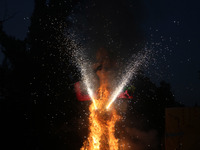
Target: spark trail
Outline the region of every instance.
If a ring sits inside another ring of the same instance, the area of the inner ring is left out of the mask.
[[[131,57],[131,61],[129,65],[126,68],[124,74],[121,79],[122,79],[120,83],[114,91],[110,98],[109,97],[109,102],[106,108],[107,109],[109,109],[111,105],[116,99],[123,89],[126,84],[131,80],[134,75],[136,75],[136,74],[138,70],[141,66],[141,65],[145,63],[146,65],[147,63],[147,61],[149,57],[150,51],[146,51],[144,54],[140,53],[138,55],[134,55]]]
[[[137,55],[133,55],[130,60],[129,63],[122,74],[121,80],[116,88],[114,88],[114,92],[109,91],[108,86],[110,81],[105,78],[102,79],[106,81],[101,82],[100,86],[96,93],[93,92],[95,85],[94,79],[95,79],[94,75],[94,71],[92,69],[92,65],[90,60],[85,56],[84,50],[81,46],[77,46],[74,42],[74,46],[77,48],[74,51],[75,64],[80,70],[81,76],[86,88],[87,92],[91,98],[92,102],[89,108],[90,112],[89,121],[89,133],[88,137],[84,142],[80,150],[116,150],[120,149],[119,140],[115,136],[115,126],[116,122],[120,121],[121,117],[118,114],[115,108],[109,109],[112,104],[117,98],[126,84],[131,80],[133,76],[136,76],[138,70],[142,65],[147,66],[148,62],[150,51],[146,51]]]
[[[94,75],[92,74],[91,63],[84,54],[83,52],[83,48],[79,46],[72,41],[74,46],[77,48],[74,51],[74,55],[73,53],[75,60],[75,62],[74,62],[76,65],[80,70],[82,79],[87,91],[87,92],[89,95],[94,105],[95,109],[97,109],[97,105],[96,105],[94,92],[92,91],[93,87],[92,80],[90,79],[94,79]]]

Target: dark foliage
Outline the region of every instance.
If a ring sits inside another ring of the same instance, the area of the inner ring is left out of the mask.
[[[171,90],[170,84],[166,83],[165,81],[161,81],[159,86],[157,86],[147,77],[142,73],[141,73],[136,77],[138,78],[134,79],[133,84],[135,88],[133,95],[133,102],[130,102],[129,108],[127,112],[127,118],[129,118],[126,123],[126,125],[132,128],[136,128],[142,131],[147,132],[151,130],[156,130],[158,133],[158,139],[160,144],[160,148],[158,149],[163,149],[165,132],[165,108],[172,107],[182,107],[182,105],[175,101],[175,98],[172,93]]]
[[[0,128],[6,133],[1,135],[6,142],[6,147],[13,147],[23,149],[71,149],[70,146],[76,147],[82,147],[77,143],[81,143],[76,129],[78,126],[74,121],[78,114],[76,101],[72,85],[77,79],[75,76],[72,81],[71,75],[76,74],[75,69],[70,62],[69,58],[70,58],[71,51],[69,50],[72,46],[64,33],[67,25],[67,18],[76,2],[77,1],[51,0],[47,5],[45,0],[35,0],[35,8],[31,18],[31,23],[28,36],[24,41],[21,41],[9,36],[7,36],[2,27],[3,21],[0,25],[0,43],[5,57],[0,69],[1,75],[0,79],[1,83],[1,102],[1,114],[3,114],[3,128]],[[66,122],[69,125],[64,129]],[[66,128],[75,129],[70,131]],[[66,131],[66,134],[61,133]],[[70,144],[74,142],[77,144]]]

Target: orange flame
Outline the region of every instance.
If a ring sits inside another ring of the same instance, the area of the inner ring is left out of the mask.
[[[115,138],[115,124],[118,120],[119,122],[120,117],[117,113],[114,107],[108,111],[106,108],[106,105],[109,97],[109,93],[108,88],[106,82],[102,83],[98,91],[98,95],[96,99],[95,98],[96,104],[96,105],[98,109],[95,109],[94,103],[91,104],[89,108],[90,111],[89,122],[90,123],[89,130],[90,131],[89,136],[85,142],[83,144],[83,148],[82,146],[81,150],[119,150],[118,139]]]
[[[110,88],[111,86],[109,81],[111,76],[110,76],[112,71],[111,71],[114,65],[109,56],[107,51],[104,49],[100,49],[97,53],[97,62],[94,66],[94,68],[100,68],[96,70],[97,77],[98,76],[99,77],[100,87],[97,92],[97,94],[96,98],[93,98],[95,102],[92,103],[89,108],[90,113],[89,120],[89,133],[88,138],[84,141],[83,146],[80,150],[119,150],[119,147],[118,140],[115,136],[115,126],[116,122],[120,120],[120,116],[116,113],[115,107],[111,106],[111,108],[110,109],[106,109],[110,95]]]

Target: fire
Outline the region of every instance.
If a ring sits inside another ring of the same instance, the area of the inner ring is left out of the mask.
[[[87,139],[83,144],[83,146],[80,150],[118,150],[119,148],[118,139],[116,139],[115,134],[115,123],[120,120],[120,117],[113,106],[110,110],[106,109],[106,105],[108,101],[108,99],[110,95],[107,84],[103,82],[100,87],[97,93],[97,98],[95,98],[95,103],[92,103],[89,108],[90,113],[89,120],[90,125],[89,128],[90,133]]]
[[[114,150],[125,149],[127,144],[121,140],[119,141],[115,136],[115,126],[116,122],[120,120],[121,117],[117,114],[115,107],[112,105],[122,91],[125,85],[129,82],[132,77],[136,75],[138,69],[141,64],[147,61],[148,51],[143,54],[143,53],[136,55],[132,55],[130,63],[127,67],[124,72],[120,82],[114,90],[115,91],[111,90],[112,84],[112,79],[115,71],[114,70],[118,67],[114,60],[112,60],[108,53],[105,49],[100,49],[97,53],[97,63],[93,65],[95,72],[99,79],[100,87],[97,92],[96,96],[93,94],[89,85],[91,78],[87,77],[85,73],[84,79],[87,89],[89,95],[92,101],[92,102],[89,108],[90,113],[89,120],[89,133],[88,138],[84,141],[83,146],[80,150]],[[85,67],[82,72],[84,75],[85,71]]]
[[[89,120],[89,135],[86,141],[84,141],[83,146],[80,150],[113,150],[124,149],[127,144],[122,140],[118,141],[115,136],[115,126],[116,122],[120,120],[121,117],[117,114],[115,107],[112,105],[122,91],[124,87],[131,79],[135,77],[141,65],[146,64],[142,67],[147,67],[149,59],[151,55],[151,50],[147,50],[145,47],[145,53],[139,53],[136,55],[132,55],[131,59],[128,61],[127,66],[122,73],[121,79],[118,82],[117,86],[112,90],[108,87],[111,87],[113,79],[115,79],[115,75],[118,68],[118,64],[112,54],[107,52],[104,48],[100,48],[97,52],[96,57],[96,62],[93,67],[88,60],[84,53],[84,48],[78,46],[72,37],[72,42],[76,48],[73,55],[76,61],[74,62],[80,70],[83,83],[84,83],[88,93],[92,102],[89,108],[90,113]],[[92,82],[94,71],[99,78],[100,86],[98,91],[94,95],[93,91],[96,87]],[[110,90],[112,92],[110,95]]]

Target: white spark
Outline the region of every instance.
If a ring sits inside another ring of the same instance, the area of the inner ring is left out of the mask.
[[[121,79],[123,79],[122,80],[114,91],[109,100],[109,102],[106,108],[106,109],[110,109],[109,108],[114,101],[115,101],[117,97],[121,92],[124,87],[131,79],[137,72],[140,66],[145,63],[145,67],[146,66],[147,60],[149,57],[150,51],[145,51],[145,53],[140,53],[137,55],[132,55],[130,63],[125,70],[124,75]],[[78,69],[79,68],[81,72],[82,79],[86,87],[88,93],[94,105],[95,109],[97,109],[94,96],[92,89],[93,89],[92,84],[93,86],[91,78],[92,79],[94,79],[93,71],[91,70],[92,68],[89,60],[85,58],[87,57],[84,55],[83,48],[77,45],[75,41],[73,42],[72,40],[74,46],[76,47],[75,52],[74,50],[74,55]]]
[[[109,100],[109,104],[107,105],[106,109],[110,109],[109,108],[114,101],[115,101],[117,97],[121,92],[126,84],[130,81],[133,76],[136,75],[137,72],[140,66],[144,63],[146,63],[148,57],[147,57],[149,53],[149,51],[145,52],[145,54],[139,54],[136,56],[132,56],[132,60],[132,61],[128,67],[126,68],[124,76],[122,76],[122,80],[119,85],[116,89],[111,96]],[[133,58],[137,58],[135,59],[137,60],[133,61],[134,60]]]
[[[73,43],[76,48],[74,52],[74,56],[76,61],[77,66],[80,70],[84,85],[85,85],[87,92],[91,99],[94,105],[95,109],[97,109],[96,103],[95,102],[94,95],[92,89],[92,83],[91,85],[92,80],[90,79],[94,79],[92,72],[92,70],[90,69],[92,69],[91,65],[86,57],[83,52],[83,48],[79,46],[78,46],[74,43]]]

